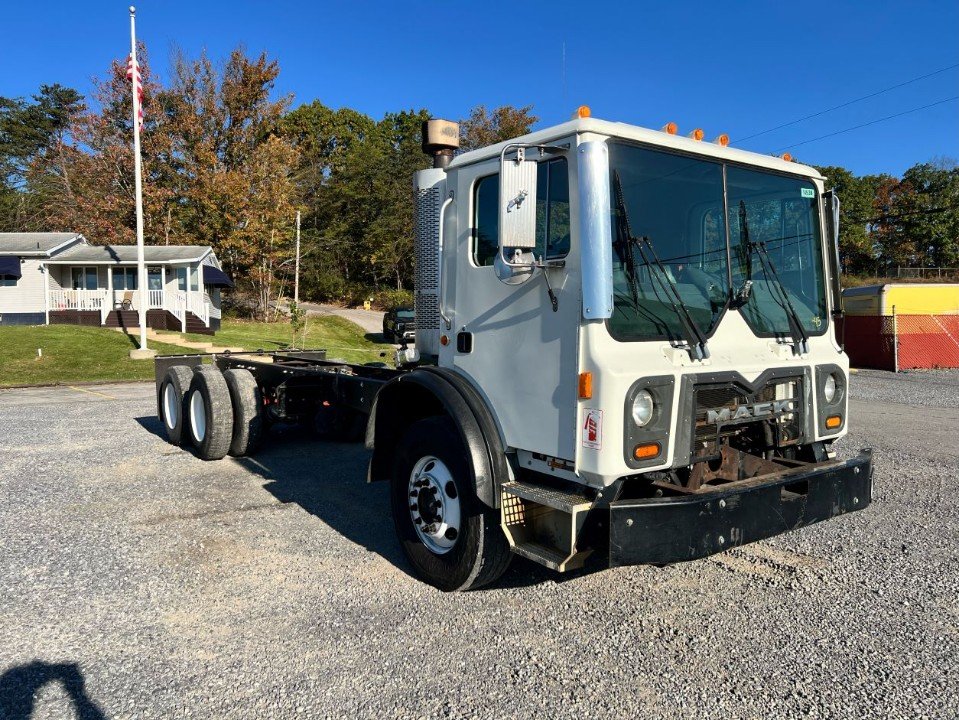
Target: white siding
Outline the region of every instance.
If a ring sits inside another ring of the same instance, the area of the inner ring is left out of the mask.
[[[15,285],[9,286],[0,286],[0,314],[7,313],[30,313],[45,312],[45,295],[44,274],[41,270],[41,261],[37,259],[24,259],[21,264],[22,277],[17,280]]]

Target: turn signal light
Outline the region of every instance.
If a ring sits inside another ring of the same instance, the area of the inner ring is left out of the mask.
[[[633,455],[636,460],[644,460],[654,458],[660,454],[661,448],[660,444],[657,442],[652,443],[642,444],[634,447]]]
[[[704,137],[704,131],[700,128],[696,128],[688,134],[688,137],[697,141],[702,141]]]
[[[446,346],[449,344],[450,340],[448,336],[444,334],[445,335],[441,335],[440,340],[441,345]]]
[[[579,374],[578,389],[578,395],[580,399],[592,399],[592,372],[583,372]]]
[[[724,133],[717,136],[712,142],[721,146],[725,147],[729,145],[729,135]]]
[[[678,132],[678,125],[674,122],[667,122],[660,130],[671,135],[676,135]]]
[[[835,429],[840,427],[842,423],[842,419],[840,415],[834,415],[826,418],[825,424],[826,428],[831,429]]]

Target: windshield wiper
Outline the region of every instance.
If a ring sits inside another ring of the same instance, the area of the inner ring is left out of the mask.
[[[617,209],[620,216],[618,227],[618,243],[622,258],[627,267],[627,276],[630,281],[630,288],[636,308],[640,307],[638,293],[638,282],[635,271],[635,260],[634,249],[638,250],[646,266],[650,268],[650,276],[657,279],[672,310],[680,321],[691,358],[701,360],[709,357],[706,338],[690,314],[677,290],[676,283],[658,257],[648,237],[636,238],[631,233],[621,182],[618,172],[614,171],[614,185]],[[653,273],[654,268],[659,271]]]
[[[739,212],[741,243],[744,249],[746,259],[747,277],[742,290],[738,293],[744,301],[748,299],[752,273],[751,260],[752,250],[756,249],[765,276],[767,281],[771,280],[779,295],[778,303],[785,311],[793,339],[794,354],[799,355],[808,352],[808,335],[803,326],[799,316],[791,302],[787,289],[780,279],[774,264],[763,241],[755,242],[750,241],[749,234],[747,212],[745,202],[741,199]]]

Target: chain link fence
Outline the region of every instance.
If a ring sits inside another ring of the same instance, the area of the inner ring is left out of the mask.
[[[955,279],[959,278],[959,268],[937,267],[905,267],[899,266],[897,269],[897,277],[905,279]]]
[[[959,315],[910,315],[895,314],[875,316],[846,316],[837,328],[853,367],[868,368],[896,371],[914,369],[959,368]]]

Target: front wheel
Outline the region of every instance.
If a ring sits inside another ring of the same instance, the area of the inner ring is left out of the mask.
[[[476,588],[499,579],[511,560],[509,545],[500,527],[497,513],[488,509],[479,502],[472,487],[468,456],[451,418],[443,416],[420,420],[409,427],[397,447],[391,484],[392,510],[396,531],[407,557],[418,575],[427,582],[444,591],[458,591]]]

